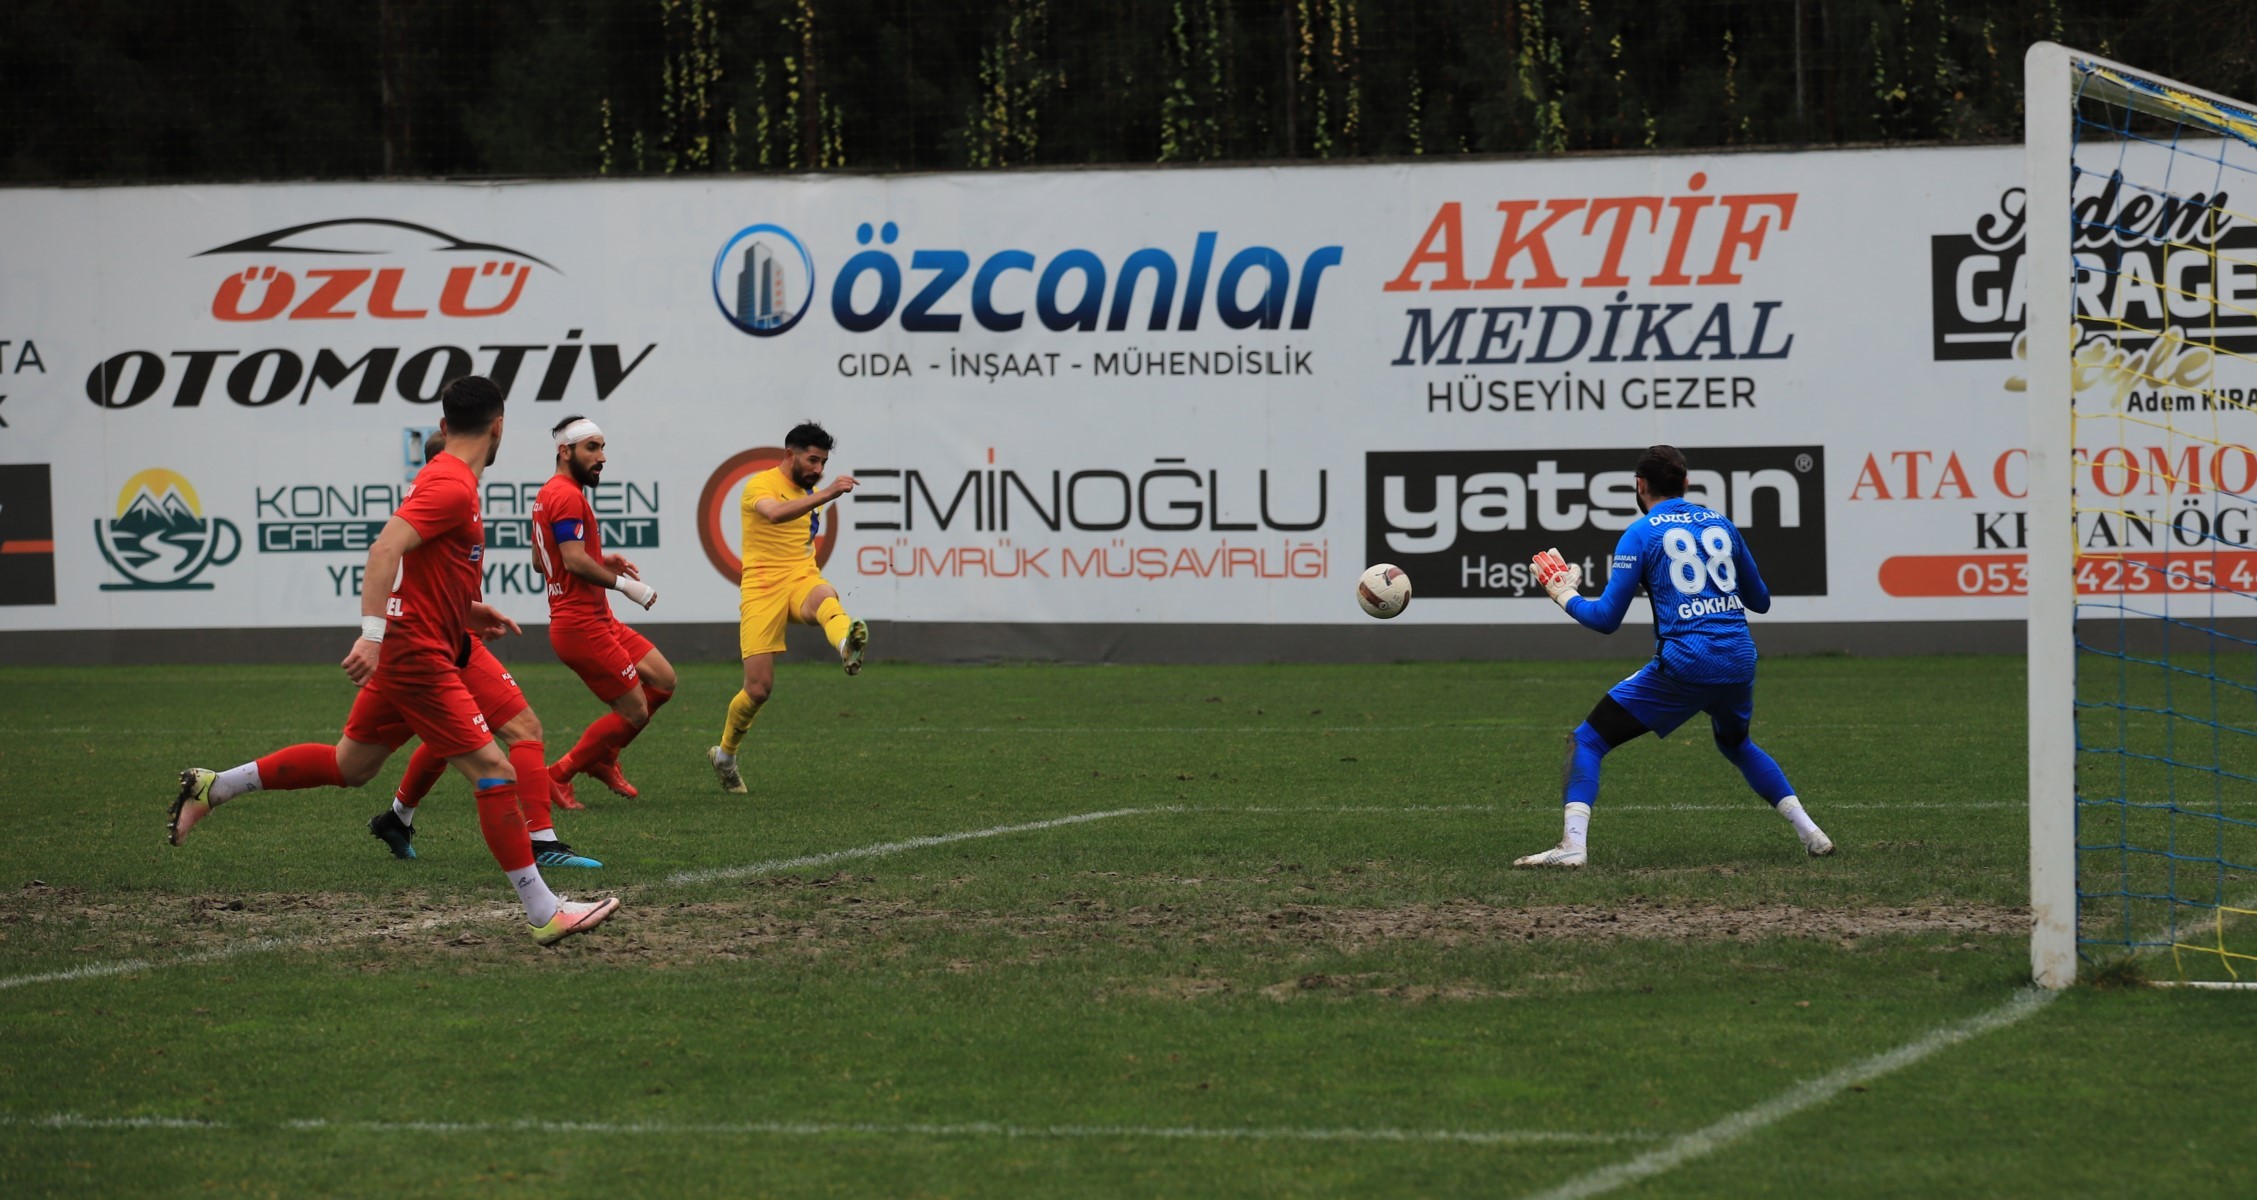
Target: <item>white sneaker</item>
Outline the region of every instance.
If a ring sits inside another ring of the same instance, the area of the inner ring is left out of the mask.
[[[709,748],[709,761],[714,768],[722,790],[734,794],[745,794],[747,790],[734,757],[728,755],[717,745]]]
[[[1836,846],[1823,832],[1814,828],[1812,834],[1801,839],[1807,854],[1812,857],[1825,857],[1833,855],[1836,851]]]
[[[1577,868],[1585,866],[1587,862],[1587,851],[1583,849],[1571,849],[1562,845],[1541,852],[1515,859],[1513,865],[1517,867],[1544,867]]]

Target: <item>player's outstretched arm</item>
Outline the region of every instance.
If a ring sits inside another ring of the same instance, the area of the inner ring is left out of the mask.
[[[1586,627],[1603,634],[1611,634],[1619,629],[1636,595],[1640,574],[1634,567],[1625,568],[1618,565],[1609,575],[1606,586],[1597,599],[1576,598],[1564,607],[1570,616]],[[1619,564],[1623,557],[1619,550],[1615,558]]]
[[[423,538],[413,525],[396,515],[389,519],[370,549],[364,567],[361,613],[361,633],[341,665],[355,685],[365,683],[377,667],[389,614],[388,603],[405,555],[422,544]]]
[[[1748,610],[1760,614],[1767,613],[1771,606],[1772,596],[1758,570],[1752,554],[1736,527],[1734,531],[1734,563],[1737,574],[1737,589],[1742,602]]]
[[[1576,593],[1581,581],[1580,569],[1559,559],[1556,549],[1536,556],[1540,582],[1550,575],[1546,590],[1568,615],[1586,627],[1603,634],[1611,634],[1619,628],[1636,593],[1639,573],[1633,568],[1640,560],[1643,542],[1635,525],[1619,541],[1614,558],[1615,566],[1600,597],[1595,600],[1583,598]]]
[[[780,523],[794,520],[854,490],[858,483],[851,475],[841,475],[818,491],[797,499],[783,500],[767,495],[753,502],[752,508],[764,519],[772,523]]]

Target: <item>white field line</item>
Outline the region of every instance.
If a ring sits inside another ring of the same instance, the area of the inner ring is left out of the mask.
[[[1349,1142],[1499,1146],[1534,1145],[1597,1145],[1659,1140],[1655,1134],[1537,1130],[1079,1125],[1017,1125],[993,1122],[895,1123],[797,1121],[773,1122],[586,1122],[531,1119],[463,1122],[298,1119],[269,1124],[159,1117],[101,1118],[59,1113],[39,1116],[0,1116],[0,1127],[66,1130],[91,1129],[167,1129],[428,1134],[432,1135],[521,1133],[643,1136],[822,1137],[851,1136],[955,1138]]]
[[[18,987],[140,973],[161,966],[188,965],[215,962],[278,948],[284,944],[274,939],[259,939],[166,960],[132,959],[93,964],[57,971],[0,978],[0,991]]]
[[[2052,1002],[2060,993],[2033,988],[2018,991],[2002,1005],[1966,1020],[1939,1028],[1905,1045],[1857,1061],[1796,1086],[1768,1100],[1731,1115],[1630,1160],[1591,1171],[1554,1188],[1534,1194],[1530,1200],[1585,1200],[1652,1177],[1714,1152],[1776,1122],[1833,1099],[1842,1092],[1921,1061],[1942,1050],[2023,1020]]]
[[[231,1127],[227,1122],[194,1119],[144,1116],[134,1117],[97,1118],[66,1113],[58,1113],[39,1116],[0,1115],[0,1127],[20,1127],[54,1129],[188,1129],[201,1130]]]
[[[498,907],[484,912],[452,914],[425,918],[404,924],[304,939],[259,939],[208,951],[162,959],[139,958],[92,964],[57,971],[0,977],[0,991],[26,986],[141,973],[164,968],[218,961],[271,950],[311,949],[405,932],[416,932],[473,919],[503,919],[515,910]],[[739,867],[677,873],[660,883],[618,890],[623,896],[658,886],[674,886],[763,875],[897,853],[963,841],[1009,835],[1151,812],[1170,811],[1165,808],[1125,808],[876,844],[839,851],[754,863]]]
[[[1177,811],[1165,806],[1100,811],[990,828],[886,842],[858,848],[748,864],[742,866],[678,872],[664,879],[664,886],[680,886],[764,875],[821,866],[851,860],[884,856],[946,844],[1042,830],[1152,812]]]
[[[1765,1102],[1732,1115],[1631,1160],[1598,1169],[1533,1196],[1529,1200],[1578,1200],[1598,1196],[1665,1172],[1694,1159],[1703,1157],[1777,1121],[1833,1099],[1845,1090],[1916,1063],[1941,1050],[2023,1020],[2059,998],[2060,992],[2033,987],[2020,990],[1998,1007],[1953,1025],[1944,1026],[1893,1050],[1863,1059],[1797,1086]],[[2198,988],[2251,988],[2249,983],[2190,982],[2177,985]]]
[[[163,968],[216,962],[268,951],[288,949],[314,949],[403,933],[422,932],[472,918],[498,919],[516,913],[517,909],[497,907],[482,912],[428,917],[392,925],[302,939],[262,938],[166,959],[131,959],[93,964],[51,972],[0,977],[0,991],[31,985],[136,974]]]

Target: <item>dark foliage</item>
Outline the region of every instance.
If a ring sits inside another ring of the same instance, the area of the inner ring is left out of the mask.
[[[2228,94],[2257,97],[2257,5],[2245,0],[1501,0],[969,0],[945,5],[899,0],[390,0],[312,5],[273,0],[16,0],[0,8],[0,169],[10,181],[145,180],[902,169],[1469,154],[2019,138],[2022,49],[2055,38]]]

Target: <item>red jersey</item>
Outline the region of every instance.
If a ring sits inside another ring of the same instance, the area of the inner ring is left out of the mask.
[[[536,497],[531,527],[546,579],[552,626],[608,625],[615,620],[605,588],[569,572],[564,565],[562,547],[565,542],[581,542],[590,558],[600,563],[603,559],[599,526],[583,489],[567,475],[555,474],[544,485]]]
[[[476,476],[462,459],[442,452],[420,471],[395,515],[410,524],[424,540],[403,558],[386,604],[387,629],[379,662],[379,674],[454,674],[468,653],[467,619],[469,606],[482,597],[483,528],[479,508]]]

